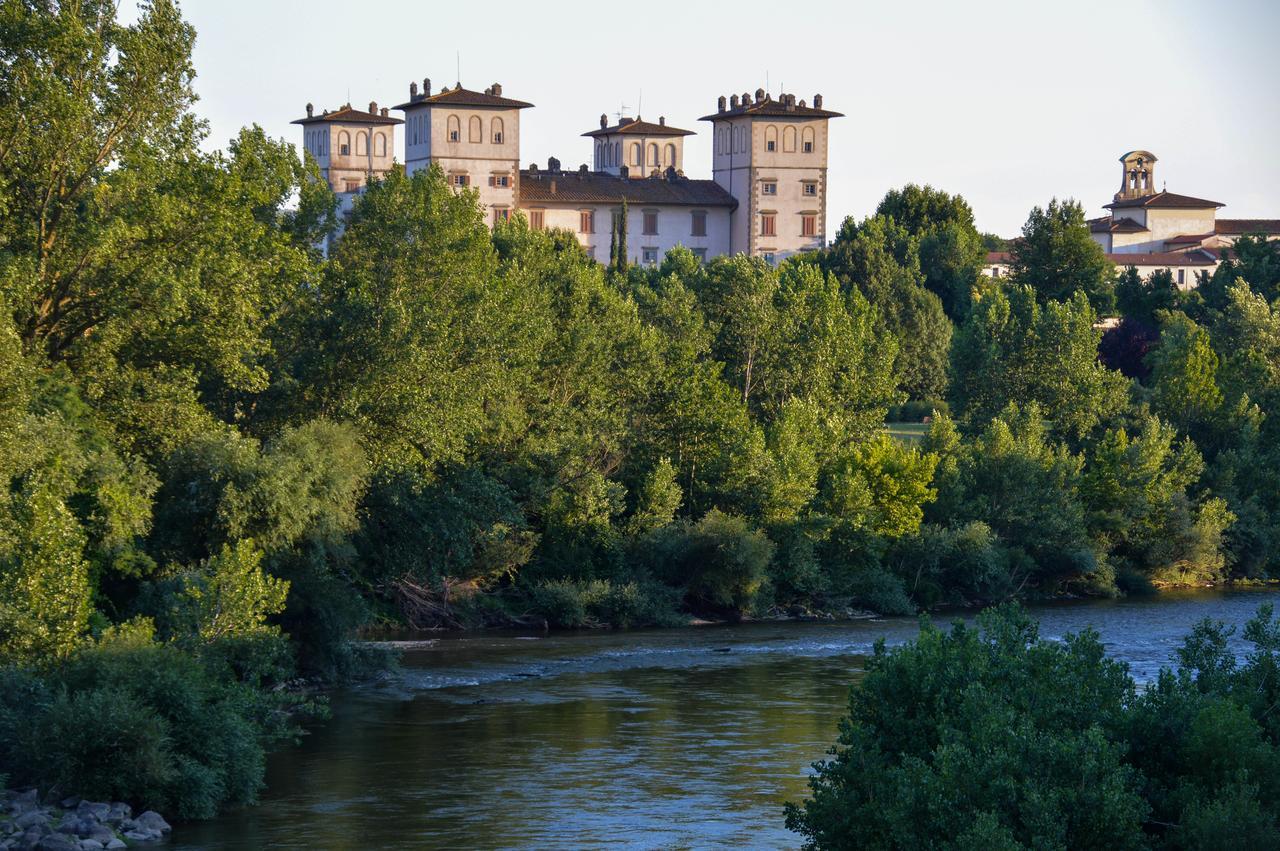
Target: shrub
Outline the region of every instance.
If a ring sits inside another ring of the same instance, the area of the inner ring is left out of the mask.
[[[599,627],[604,626],[624,628],[630,627],[674,625],[681,621],[675,610],[679,602],[679,591],[651,581],[614,582],[607,580],[549,580],[536,583],[526,592],[526,600],[532,612],[546,620],[549,625],[561,628]]]
[[[739,618],[750,609],[755,596],[765,582],[775,546],[764,533],[754,528],[743,518],[725,514],[714,508],[696,523],[676,523],[656,532],[640,545],[641,558],[651,564],[656,575],[669,585],[683,587],[687,603],[696,611],[704,611],[733,619]]]

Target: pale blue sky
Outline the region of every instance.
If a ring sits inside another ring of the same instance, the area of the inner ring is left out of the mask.
[[[1280,5],[1272,0],[1225,2],[984,2],[719,2],[654,0],[638,3],[379,0],[184,0],[183,11],[196,28],[197,111],[211,123],[210,147],[220,147],[243,125],[258,122],[271,134],[299,143],[300,129],[289,124],[310,100],[319,109],[376,101],[389,106],[407,100],[408,81],[430,76],[436,88],[456,82],[455,56],[461,53],[461,82],[470,89],[501,81],[505,95],[537,104],[523,114],[522,163],[557,157],[568,167],[590,160],[590,141],[579,136],[625,103],[633,115],[643,96],[643,116],[700,132],[686,142],[686,173],[710,178],[709,125],[695,119],[714,110],[717,95],[783,86],[803,99],[821,91],[827,107],[847,114],[832,124],[829,225],[832,232],[846,215],[867,216],[887,189],[910,182],[927,183],[967,197],[982,229],[1015,235],[1030,208],[1055,196],[1078,198],[1094,216],[1119,186],[1119,154],[1142,147],[1158,155],[1157,178],[1172,191],[1223,201],[1225,217],[1280,217]]]

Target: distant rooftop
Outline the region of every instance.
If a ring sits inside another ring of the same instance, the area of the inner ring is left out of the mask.
[[[639,118],[622,117],[616,125],[607,126],[607,116],[601,115],[601,128],[581,134],[585,136],[594,137],[618,134],[627,135],[662,136],[684,136],[693,135],[693,132],[669,126],[665,122],[665,117],[660,117],[658,124],[647,122]]]
[[[1103,206],[1108,209],[1135,208],[1169,208],[1192,209],[1219,208],[1226,205],[1219,202],[1163,191],[1161,192],[1134,198],[1118,200]]]
[[[501,84],[495,83],[481,92],[465,89],[459,83],[452,89],[445,87],[435,94],[431,93],[430,79],[424,79],[422,92],[420,94],[416,82],[410,84],[410,100],[392,108],[403,111],[420,105],[444,105],[479,108],[521,109],[533,107],[532,103],[503,97]]]
[[[823,102],[821,94],[816,94],[813,99],[813,106],[808,106],[804,100],[797,101],[795,94],[782,93],[776,100],[762,89],[758,89],[753,99],[750,93],[744,93],[740,99],[738,95],[733,95],[727,100],[723,95],[719,99],[717,112],[703,117],[698,120],[711,121],[741,116],[797,118],[828,118],[843,117],[843,114],[822,108]]]
[[[355,110],[349,103],[334,111],[326,110],[317,115],[314,111],[312,104],[307,104],[307,115],[290,123],[304,125],[323,122],[358,123],[378,125],[391,125],[402,124],[403,120],[388,116],[386,107],[379,110],[376,102],[370,102],[369,111]]]
[[[704,207],[737,207],[738,201],[715,181],[690,179],[671,170],[657,176],[636,178],[589,170],[584,166],[575,171],[560,170],[555,162],[552,169],[529,168],[521,171],[519,188],[521,208],[542,203],[621,203],[624,199],[630,204],[678,205]]]

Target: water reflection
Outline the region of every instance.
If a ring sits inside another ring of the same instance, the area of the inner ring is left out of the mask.
[[[827,749],[862,659],[877,638],[900,643],[915,634],[913,618],[836,624],[756,624],[729,628],[549,636],[488,636],[425,642],[406,652],[404,676],[389,686],[335,696],[334,717],[297,748],[273,756],[263,805],[204,824],[179,826],[174,846],[195,849],[321,848],[786,847],[798,844],[781,826],[781,803],[804,795],[807,766]],[[1170,659],[1183,634],[1202,616],[1242,624],[1271,592],[1204,592],[1138,600],[1057,605],[1036,610],[1047,638],[1094,625],[1114,655],[1131,663],[1136,676],[1147,680]]]

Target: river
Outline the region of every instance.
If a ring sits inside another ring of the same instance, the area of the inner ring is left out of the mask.
[[[851,683],[876,639],[901,644],[918,631],[913,617],[831,623],[774,622],[668,630],[447,637],[407,643],[400,674],[385,684],[334,694],[331,718],[294,747],[271,756],[262,804],[205,823],[177,825],[171,847],[182,849],[387,849],[795,847],[798,843],[782,826],[782,804],[803,797],[808,766],[831,746]],[[1068,602],[1032,607],[1044,637],[1057,638],[1090,626],[1098,630],[1111,655],[1127,662],[1138,680],[1149,680],[1170,660],[1191,626],[1203,616],[1242,626],[1261,602],[1280,598],[1268,590],[1211,590],[1121,600]]]

